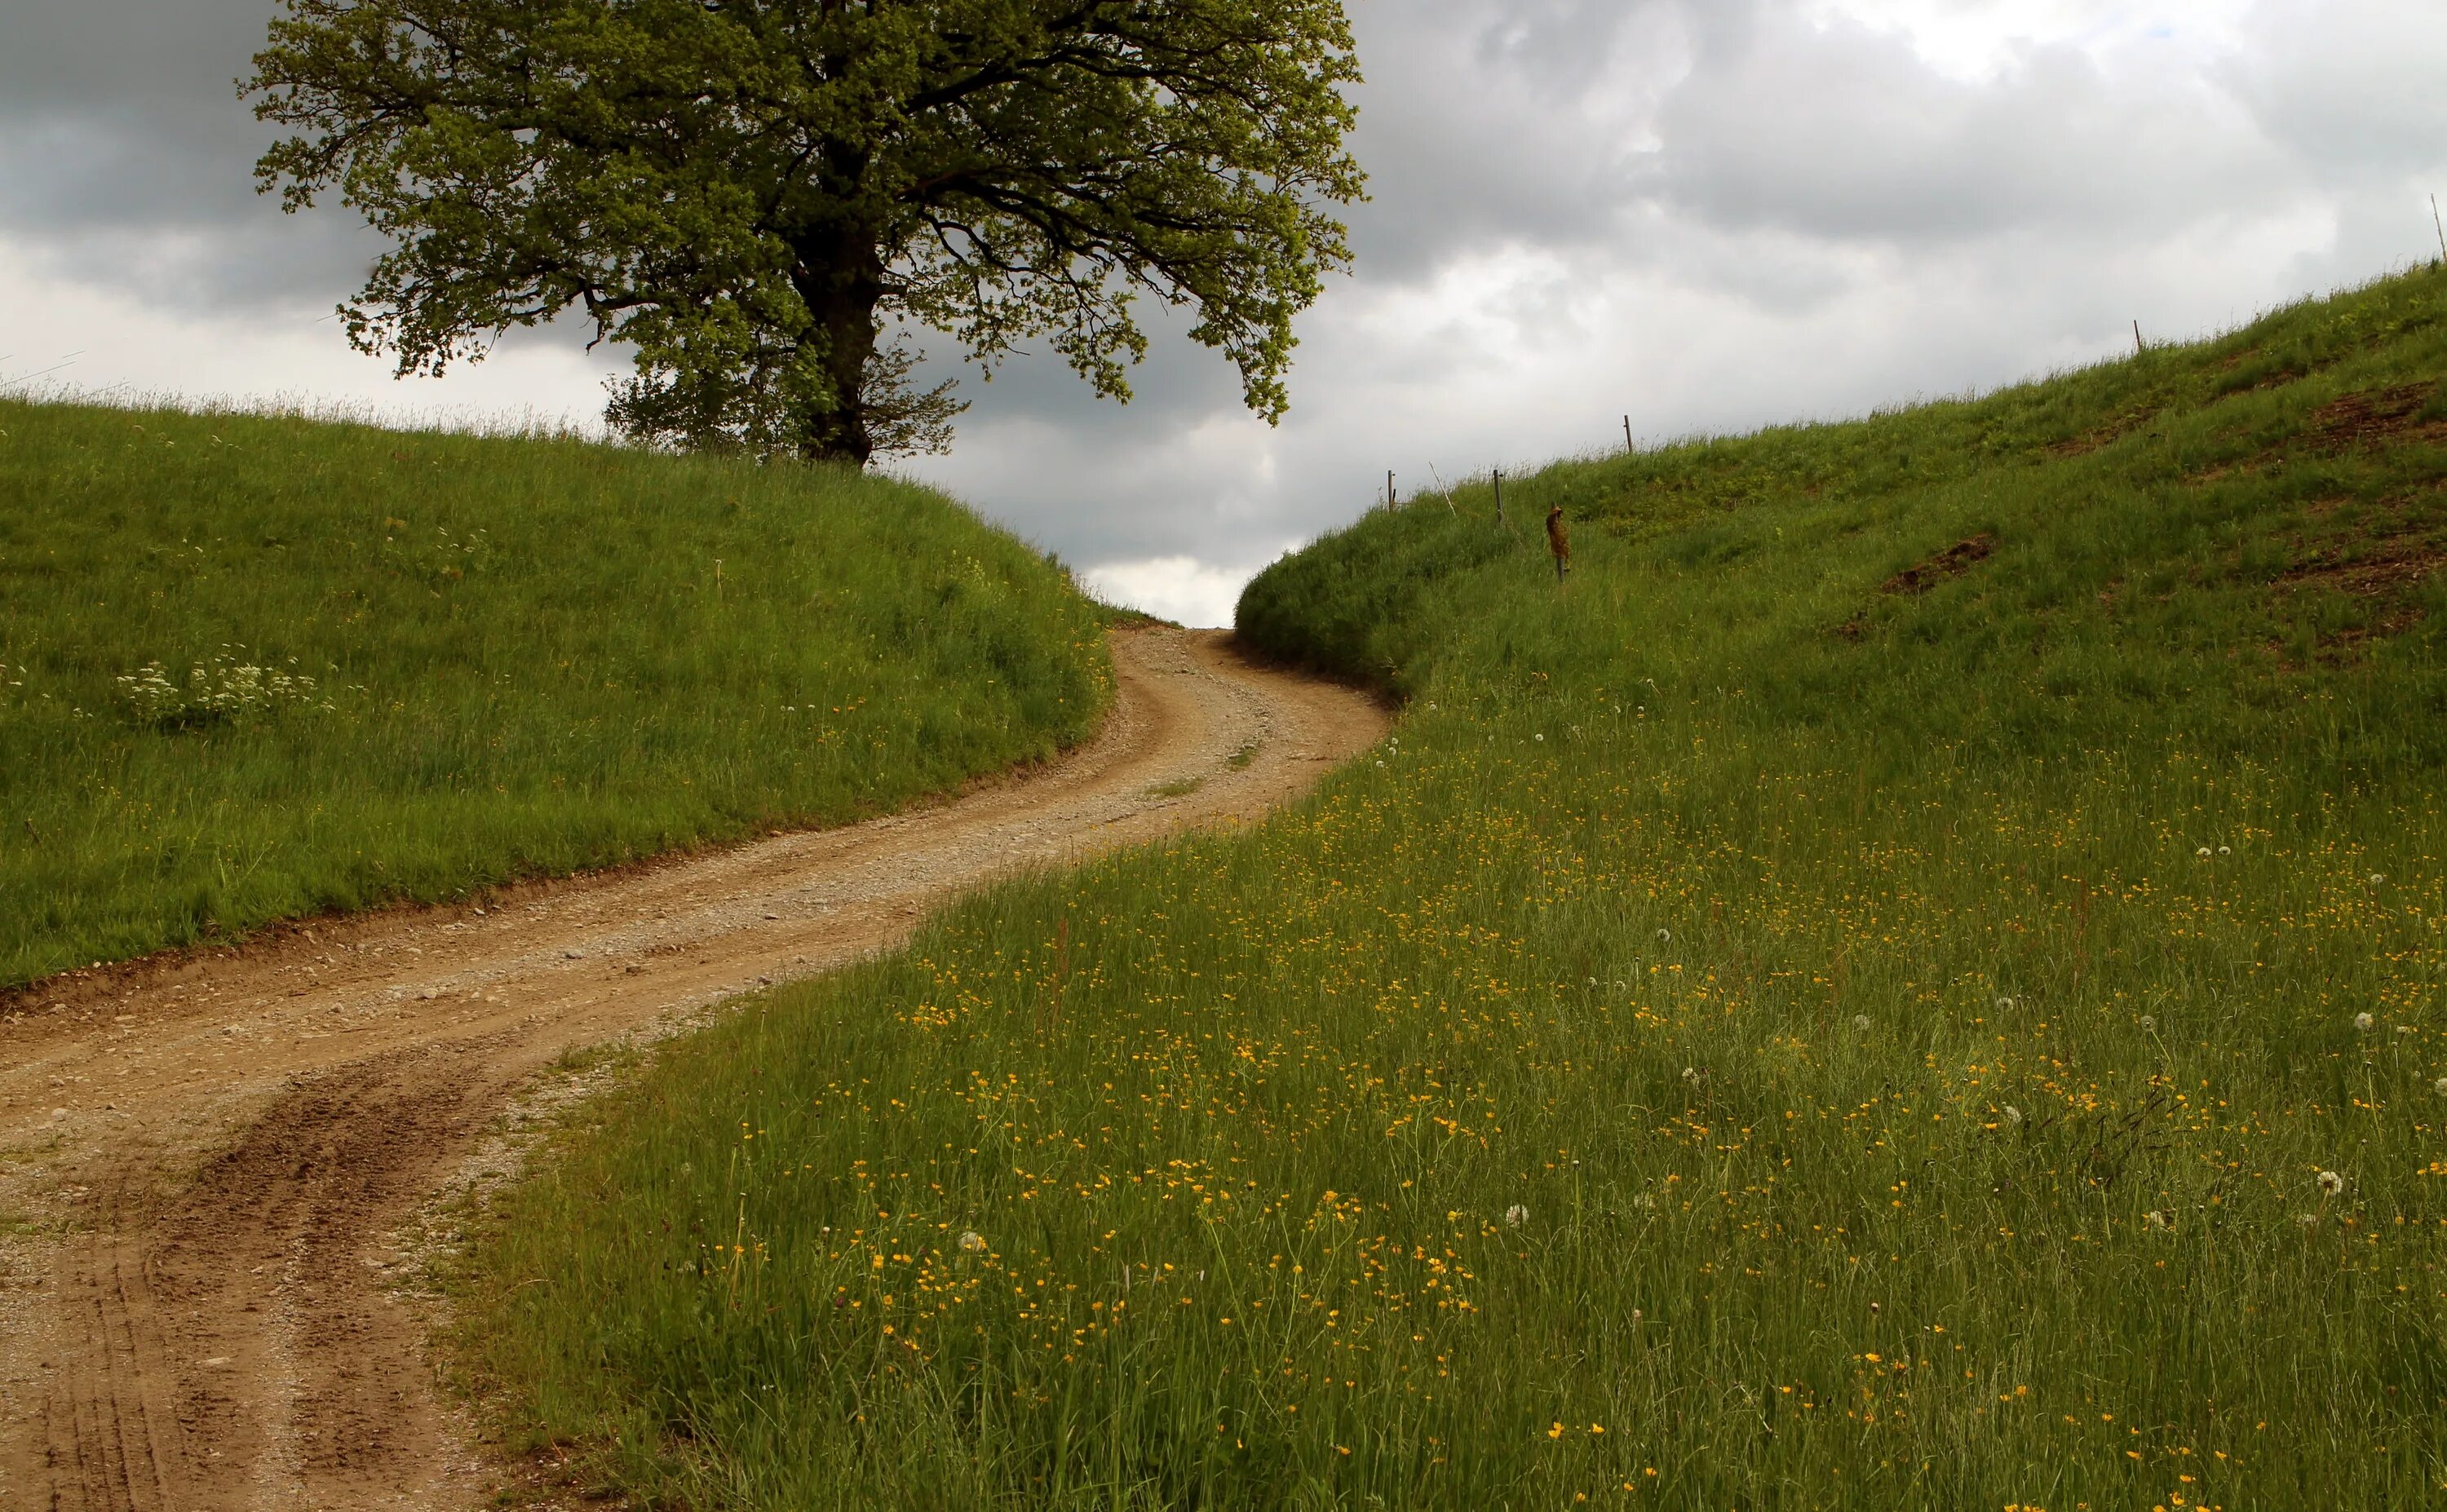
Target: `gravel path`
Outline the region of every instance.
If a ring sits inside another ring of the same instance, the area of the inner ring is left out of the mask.
[[[984,784],[936,805],[842,830],[779,835],[734,850],[507,893],[488,906],[393,911],[302,928],[237,951],[166,957],[57,979],[0,1016],[0,1507],[56,1512],[194,1512],[478,1507],[498,1480],[433,1384],[423,1315],[401,1296],[394,1238],[464,1162],[522,1088],[563,1051],[668,1026],[738,992],[823,972],[901,942],[923,912],[981,880],[1204,825],[1257,817],[1381,736],[1386,715],[1363,695],[1243,662],[1223,635],[1143,628],[1113,636],[1120,697],[1099,738],[1047,767]]]

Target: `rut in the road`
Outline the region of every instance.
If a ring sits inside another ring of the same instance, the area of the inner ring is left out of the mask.
[[[615,1038],[758,985],[826,970],[903,939],[922,908],[1009,869],[1264,812],[1382,733],[1385,715],[1362,695],[1245,664],[1217,637],[1145,630],[1115,636],[1119,703],[1103,736],[1052,767],[927,810],[842,831],[794,836],[622,877],[539,886],[485,909],[411,911],[328,924],[224,958],[155,963],[9,1026],[0,1076],[1,1216],[25,1215],[17,1238],[0,1240],[0,1505],[66,1512],[251,1512],[482,1505],[492,1483],[443,1407],[418,1321],[396,1296],[389,1242],[532,1077],[565,1049]]]

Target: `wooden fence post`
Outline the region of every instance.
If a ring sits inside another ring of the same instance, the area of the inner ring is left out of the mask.
[[[1630,419],[1627,414],[1623,418],[1623,429],[1625,437],[1627,454],[1636,452],[1636,445],[1634,442]]]
[[[1505,522],[1502,490],[1503,473],[1497,468],[1493,473],[1495,514],[1496,522],[1500,525]]]

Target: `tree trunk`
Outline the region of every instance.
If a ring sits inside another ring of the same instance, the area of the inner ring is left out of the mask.
[[[813,318],[805,341],[819,348],[821,365],[831,385],[831,402],[812,401],[803,420],[801,452],[806,459],[844,462],[863,468],[874,452],[868,423],[867,374],[879,337],[876,312],[883,292],[882,271],[873,239],[848,232],[813,238],[798,247],[801,263],[792,279]]]

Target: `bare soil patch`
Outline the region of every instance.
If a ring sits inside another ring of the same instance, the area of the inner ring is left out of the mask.
[[[1878,591],[1885,596],[1916,596],[1927,593],[1940,584],[1964,575],[1994,553],[1995,537],[1984,532],[1929,557],[1887,579]],[[1840,637],[1856,641],[1866,633],[1869,609],[1865,607],[1833,632]]]
[[[2289,567],[2276,579],[2281,588],[2316,586],[2364,598],[2383,597],[2426,580],[2447,566],[2447,549],[2428,539],[2382,539],[2368,552],[2331,552]]]
[[[2418,419],[2438,386],[2426,382],[2344,395],[2312,412],[2307,441],[2311,450],[2323,454],[2334,454],[2362,447],[2447,439],[2447,423],[2422,423]]]
[[[1993,535],[1983,533],[1964,540],[1900,573],[1882,585],[1880,592],[1890,596],[1917,595],[1928,592],[1940,583],[1962,576],[1992,555],[1995,543]]]
[[[1382,735],[1388,716],[1368,695],[1246,662],[1223,636],[1146,626],[1115,633],[1118,705],[1097,740],[1047,767],[922,809],[840,830],[792,834],[668,864],[513,890],[481,907],[403,910],[305,926],[234,951],[186,954],[52,980],[0,1020],[0,1506],[74,1512],[186,1512],[477,1507],[522,1472],[485,1458],[437,1389],[420,1311],[405,1294],[401,1235],[522,1087],[566,1051],[664,1027],[763,985],[818,973],[901,941],[924,911],[978,882],[1203,825],[1256,819]]]

